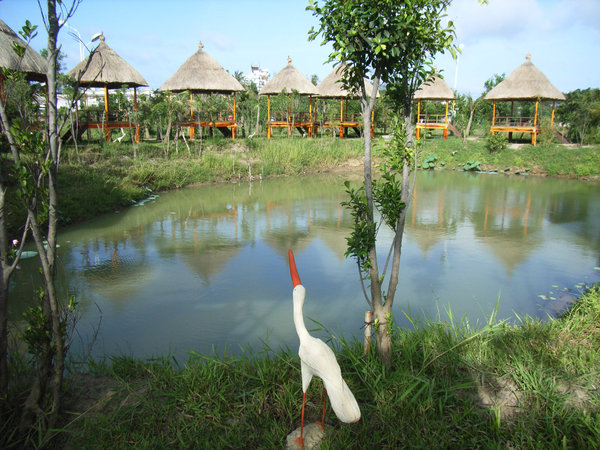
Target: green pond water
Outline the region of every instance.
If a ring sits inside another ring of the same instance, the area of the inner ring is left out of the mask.
[[[60,231],[59,287],[63,294],[74,294],[80,303],[80,317],[72,348],[74,355],[85,355],[95,328],[99,328],[91,352],[94,357],[126,353],[139,357],[173,356],[182,361],[190,351],[202,353],[238,353],[243,346],[295,349],[298,343],[292,319],[292,289],[287,262],[287,249],[292,248],[307,295],[304,311],[308,328],[318,328],[313,319],[335,334],[361,339],[363,319],[367,306],[359,283],[355,261],[344,258],[352,217],[339,204],[346,198],[342,176],[323,175],[265,180],[251,183],[212,185],[169,192],[138,206]],[[499,299],[498,318],[514,322],[526,315],[544,318],[556,315],[572,301],[583,284],[600,280],[600,186],[567,180],[438,171],[419,173],[414,197],[408,212],[401,264],[400,284],[393,309],[398,326],[411,327],[403,312],[419,317],[446,320],[449,308],[455,318],[465,316],[473,324],[486,322]],[[39,278],[36,258],[23,260],[12,284],[10,318],[19,328],[23,309],[31,303]],[[384,258],[393,235],[385,229],[380,230],[379,257]],[[327,336],[323,330],[314,330],[314,335]]]

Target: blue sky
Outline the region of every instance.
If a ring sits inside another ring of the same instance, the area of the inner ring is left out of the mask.
[[[288,56],[292,58],[294,66],[308,77],[315,73],[320,81],[331,72],[332,66],[324,64],[331,48],[307,40],[308,30],[318,22],[305,8],[308,0],[83,0],[75,15],[67,23],[78,30],[84,43],[88,43],[94,34],[103,31],[108,45],[133,66],[153,88],[157,88],[180,67],[183,62],[197,50],[199,42],[203,42],[205,50],[230,72],[248,72],[252,63],[270,70],[272,76],[284,67]],[[490,0],[488,6],[480,6],[476,0],[454,0],[448,12],[449,18],[455,23],[457,34],[456,42],[463,45],[463,51],[457,63],[449,54],[436,57],[436,64],[451,87],[456,86],[459,92],[477,95],[482,91],[484,82],[495,74],[510,73],[525,61],[526,54],[531,53],[533,62],[560,91],[567,92],[580,88],[600,88],[600,0]],[[17,32],[27,19],[40,26],[40,34],[31,45],[38,51],[46,46],[46,38],[37,0],[0,0],[0,17]],[[70,28],[64,27],[59,37],[69,70],[79,61],[79,45]]]

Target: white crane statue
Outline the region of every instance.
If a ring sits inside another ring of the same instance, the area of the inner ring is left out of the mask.
[[[301,418],[301,427],[300,436],[296,441],[303,449],[303,430],[306,393],[312,378],[315,375],[321,378],[324,385],[323,416],[319,425],[323,428],[327,395],[328,396],[333,410],[340,421],[347,423],[353,423],[358,421],[361,415],[359,406],[353,394],[342,377],[340,367],[332,350],[321,340],[310,335],[304,323],[302,310],[306,291],[300,280],[296,266],[293,253],[291,248],[288,253],[290,270],[293,286],[293,314],[294,322],[300,343],[298,352],[301,362],[301,367],[303,398]]]

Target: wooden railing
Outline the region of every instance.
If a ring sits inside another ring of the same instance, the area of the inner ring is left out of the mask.
[[[431,114],[421,114],[419,117],[417,124],[443,124],[447,123],[446,115],[444,114],[439,114],[435,115]]]
[[[512,127],[534,127],[534,117],[513,117],[505,116],[507,117],[497,116],[493,125],[493,126]]]

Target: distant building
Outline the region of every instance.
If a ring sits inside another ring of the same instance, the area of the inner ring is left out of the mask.
[[[270,74],[268,69],[262,69],[257,65],[252,65],[250,74],[245,75],[246,80],[255,84],[259,91],[264,85],[265,85],[268,79]]]

